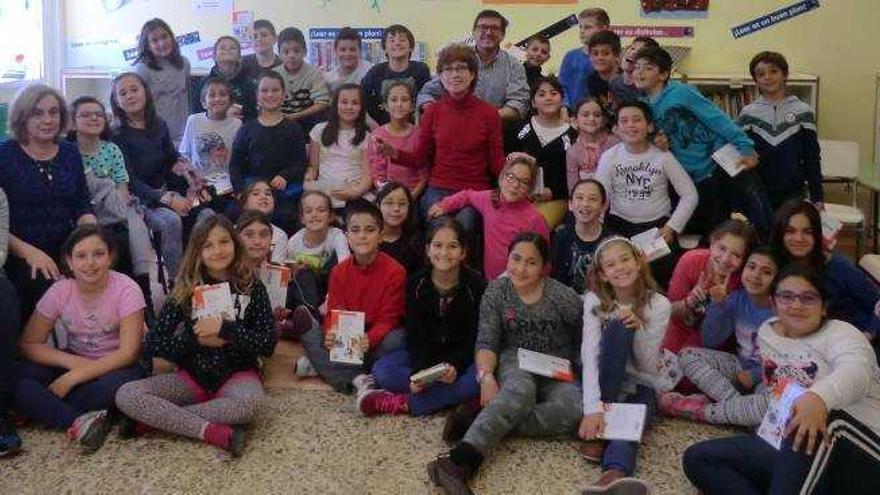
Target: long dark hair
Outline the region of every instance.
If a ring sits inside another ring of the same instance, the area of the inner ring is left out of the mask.
[[[70,105],[70,110],[71,120],[75,121],[76,117],[76,113],[79,107],[85,104],[95,104],[99,106],[104,115],[104,128],[98,138],[102,140],[109,140],[111,135],[110,127],[108,117],[105,106],[97,99],[91,96],[81,96],[74,100]],[[72,124],[67,136],[67,139],[71,141],[76,141],[77,137],[77,133],[75,129],[75,123]]]
[[[168,61],[176,68],[181,70],[184,66],[184,59],[180,51],[180,47],[170,27],[164,20],[157,18],[153,18],[145,23],[142,27],[138,40],[138,53],[133,65],[139,63],[143,63],[153,70],[161,70],[159,62],[153,53],[149,50],[149,35],[153,30],[162,29],[166,31],[172,40],[172,51]]]
[[[780,260],[785,265],[794,259],[784,246],[784,236],[792,217],[802,213],[808,220],[811,228],[814,243],[813,248],[804,261],[815,270],[823,270],[826,261],[823,249],[823,241],[821,219],[819,212],[813,204],[799,199],[794,199],[783,204],[777,212],[771,234],[771,246],[775,249]]]
[[[417,207],[411,193],[407,187],[401,183],[396,181],[389,181],[376,193],[375,206],[381,210],[381,203],[386,197],[395,191],[399,190],[403,191],[408,202],[407,216],[402,225],[400,241],[403,247],[402,254],[406,263],[416,265],[424,265],[425,257],[423,250],[422,240],[415,214]],[[416,267],[407,266],[408,269]]]
[[[153,134],[159,130],[159,119],[152,94],[144,79],[136,73],[132,72],[125,72],[115,77],[111,82],[110,97],[111,110],[114,116],[115,124],[118,128],[124,128],[129,127],[128,117],[126,113],[119,104],[116,94],[118,85],[122,79],[129,77],[135,78],[141,85],[145,93],[144,119],[147,132]]]
[[[348,83],[339,87],[333,94],[330,106],[330,110],[327,123],[321,134],[321,143],[325,146],[330,146],[338,141],[340,126],[340,120],[338,110],[338,106],[339,96],[343,91],[354,90],[358,92],[361,103],[361,109],[354,124],[355,134],[351,141],[351,144],[357,146],[365,139],[369,129],[366,120],[366,110],[365,95],[363,90],[358,84]]]

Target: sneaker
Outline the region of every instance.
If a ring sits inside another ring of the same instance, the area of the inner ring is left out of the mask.
[[[302,304],[293,309],[289,316],[278,325],[278,329],[279,337],[290,339],[298,339],[314,325],[314,319],[307,307]]]
[[[645,482],[637,478],[627,477],[623,471],[615,469],[604,471],[596,482],[585,489],[581,495],[650,495],[650,486]]]
[[[363,394],[369,391],[374,390],[377,388],[375,380],[372,374],[359,374],[352,380],[352,384],[355,388],[356,392],[356,397],[360,398],[359,397]]]
[[[605,448],[605,443],[600,440],[594,440],[590,441],[587,441],[581,444],[578,449],[581,456],[585,459],[592,462],[599,463],[603,460]]]
[[[21,449],[22,443],[21,439],[12,424],[8,423],[3,419],[0,419],[0,457],[4,457],[13,455]]]
[[[104,443],[113,423],[109,419],[107,409],[106,410],[91,411],[84,414],[75,419],[73,423],[67,431],[68,438],[79,445],[87,452],[93,452],[98,450]]]
[[[479,414],[481,409],[478,399],[460,405],[451,413],[447,417],[444,426],[442,436],[443,440],[448,444],[454,444],[460,441],[464,436]]]
[[[295,374],[300,378],[314,377],[318,376],[318,373],[307,356],[301,356],[297,361],[295,367]]]
[[[436,457],[437,459],[427,464],[427,468],[429,479],[434,485],[441,488],[443,492],[449,495],[472,495],[473,493],[468,485],[468,481],[472,474],[472,469],[467,466],[461,466],[454,463],[451,459],[448,454]]]
[[[397,394],[383,390],[371,390],[357,396],[357,407],[364,416],[372,416],[380,414],[395,415],[408,414],[408,407],[407,396],[404,394]]]
[[[704,422],[704,408],[712,402],[708,397],[703,394],[684,395],[677,392],[666,392],[660,394],[658,401],[658,407],[661,413],[666,416],[686,419],[700,422]]]

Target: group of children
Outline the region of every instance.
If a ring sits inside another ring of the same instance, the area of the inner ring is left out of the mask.
[[[531,111],[513,136],[501,132],[510,115],[473,96],[483,66],[470,47],[454,44],[441,50],[437,71],[442,97],[426,106],[415,124],[417,96],[430,77],[427,65],[409,60],[416,40],[407,27],[393,24],[381,40],[388,60],[372,67],[361,58],[358,32],[343,27],[334,43],[338,65],[327,75],[305,62],[306,44],[301,30],[254,22],[255,54],[243,58],[238,40],[224,35],[214,44],[215,67],[193,98],[195,113],[187,117],[189,66],[167,24],[154,18],[142,29],[136,70],[116,76],[111,89],[112,133],[104,106],[95,98],[80,98],[71,105],[70,137],[82,157],[96,220],[72,229],[58,255],[64,275],[39,297],[20,334],[13,312],[3,311],[1,348],[19,346],[19,361],[1,357],[0,404],[33,422],[64,430],[89,451],[100,447],[115,422],[126,439],[155,429],[197,439],[239,456],[264,393],[259,368],[280,338],[300,340],[305,352],[292,371],[301,377],[320,376],[337,391],[353,394],[362,414],[431,414],[453,407],[442,432],[451,449],[426,466],[431,481],[449,493],[469,493],[468,480],[507,434],[580,437],[582,456],[601,465],[603,474],[584,493],[648,493],[648,485],[634,476],[638,442],[602,439],[610,403],[643,403],[648,426],[657,414],[710,423],[758,427],[780,390],[791,382],[803,387],[778,450],[753,435],[702,442],[684,452],[685,475],[704,493],[792,493],[805,483],[819,490],[858,490],[851,473],[878,478],[880,379],[876,358],[880,290],[847,259],[826,249],[822,233],[822,190],[813,110],[784,91],[788,65],[780,53],[762,52],[749,65],[762,96],[734,122],[688,85],[669,80],[673,60],[652,38],[637,38],[624,50],[603,9],[587,9],[578,16],[582,47],[565,54],[558,78],[540,74],[550,50],[549,40],[534,36],[526,46]],[[364,313],[363,365],[331,360],[337,329],[335,310]],[[197,287],[226,282],[231,290],[235,314],[194,317]],[[567,360],[579,382],[541,376],[521,369],[522,349]],[[149,278],[154,244],[175,282],[161,310],[153,309]],[[274,307],[259,275],[269,263],[287,265],[292,273],[285,304]],[[670,252],[651,262],[632,238],[653,229]],[[743,171],[730,177],[711,158],[726,143],[738,150]],[[474,31],[503,33],[507,20],[491,9],[477,14]],[[0,240],[20,243],[17,230],[0,189]],[[16,450],[21,443],[0,409],[0,453]],[[707,247],[685,251],[676,241],[686,231],[706,236]],[[21,290],[0,277],[4,309]],[[123,224],[128,253],[121,253],[111,229]],[[132,279],[113,269],[115,260],[130,257]],[[154,359],[169,361],[176,371],[152,374]],[[431,380],[410,379],[416,372],[440,366]],[[728,219],[731,209],[743,212],[750,222]],[[35,271],[47,265],[37,257],[26,260]],[[678,366],[683,378],[670,383],[669,374]]]

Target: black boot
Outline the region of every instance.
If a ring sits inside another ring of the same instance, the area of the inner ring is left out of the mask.
[[[446,418],[442,435],[443,440],[448,444],[454,444],[458,442],[462,439],[481,411],[481,407],[479,403],[479,398],[460,405],[452,412]]]
[[[441,488],[444,493],[451,495],[472,495],[473,493],[468,485],[468,481],[478,469],[484,457],[476,448],[462,441],[447,454],[439,456],[435,461],[430,462],[427,466],[428,475],[433,484]]]

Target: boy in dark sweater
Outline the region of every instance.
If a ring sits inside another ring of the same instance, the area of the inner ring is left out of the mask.
[[[764,51],[758,54],[750,61],[749,69],[760,93],[758,99],[742,109],[737,121],[754,143],[759,158],[758,171],[766,187],[774,210],[790,199],[805,199],[805,182],[809,190],[809,200],[820,206],[823,201],[822,178],[820,167],[820,154],[814,110],[796,96],[786,96],[786,82],[789,72],[788,63],[781,53]]]

